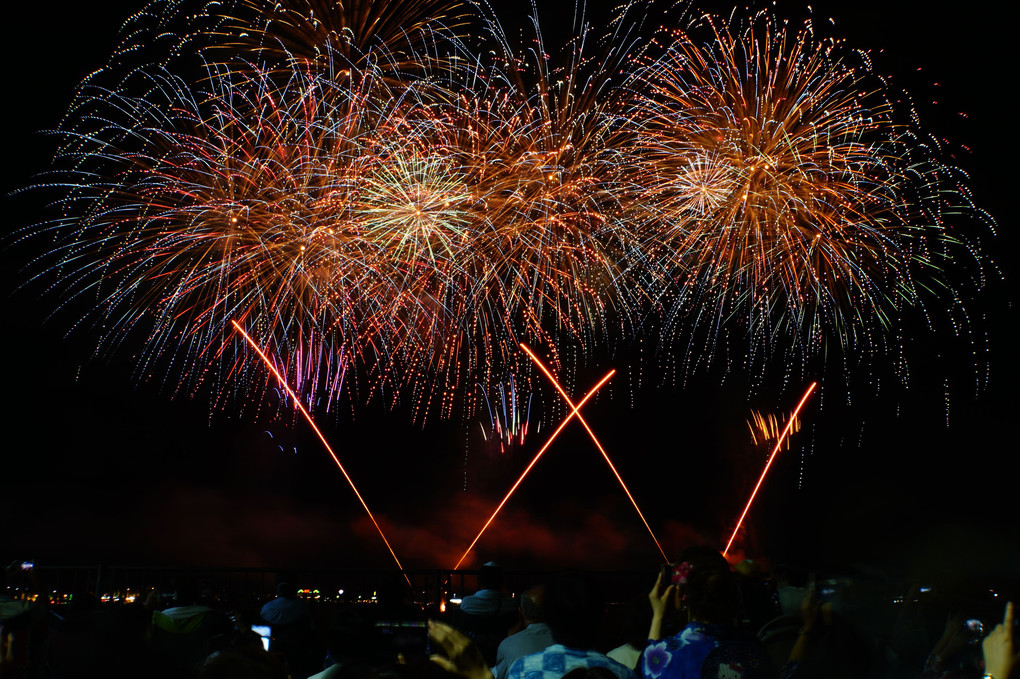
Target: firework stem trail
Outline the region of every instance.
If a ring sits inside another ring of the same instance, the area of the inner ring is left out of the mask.
[[[744,509],[740,516],[736,525],[722,554],[726,556],[753,502],[755,497],[767,474],[784,441],[789,434],[799,413],[817,386],[817,382],[812,382],[809,386],[791,415],[782,433],[777,441]]]
[[[610,468],[634,507],[663,557],[665,561],[669,561],[661,545],[637,504],[635,499],[598,439],[584,418],[578,413],[577,418],[588,433]],[[520,346],[540,369],[550,380],[568,405],[576,411],[573,403],[559,383],[547,368],[527,346],[521,342]]]
[[[455,565],[454,570],[458,569],[482,535],[530,471],[573,417],[580,417],[579,410],[615,373],[615,368],[602,378],[583,398],[576,406],[571,403],[572,411],[561,423],[534,457],[486,522]]]
[[[260,357],[292,399],[296,406],[309,424],[347,481],[379,533],[383,541],[408,584],[413,587],[412,583],[406,574],[402,565],[371,511],[337,456],[301,401],[297,394],[293,391],[284,378],[261,349],[236,321],[230,320],[233,326],[256,352]]]

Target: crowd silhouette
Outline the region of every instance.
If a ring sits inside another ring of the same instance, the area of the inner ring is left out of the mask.
[[[536,679],[895,679],[1007,679],[1020,676],[1014,611],[1007,591],[990,590],[984,583],[971,589],[900,583],[882,574],[860,570],[818,571],[790,564],[766,568],[750,560],[732,565],[710,546],[691,546],[676,563],[662,565],[656,577],[648,568],[649,591],[606,597],[600,572],[569,571],[546,575],[513,592],[506,587],[501,566],[487,562],[477,574],[478,591],[444,608],[418,603],[414,592],[396,585],[384,587],[372,602],[316,602],[300,598],[294,572],[278,575],[277,596],[256,606],[238,607],[210,595],[196,578],[178,577],[169,593],[154,591],[132,602],[102,602],[94,592],[81,591],[66,601],[50,601],[41,585],[15,587],[8,568],[0,585],[0,679],[46,679],[142,677],[161,679]]]

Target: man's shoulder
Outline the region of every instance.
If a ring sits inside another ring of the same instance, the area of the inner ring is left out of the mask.
[[[549,640],[545,647],[553,645],[551,632],[546,624],[542,623],[531,623],[525,628],[506,637],[501,644],[510,642],[509,646],[515,643],[530,643],[537,639]]]
[[[269,601],[260,610],[260,615],[266,622],[282,624],[295,621],[310,616],[308,605],[304,600],[296,599],[288,599],[280,597]]]
[[[497,653],[505,655],[509,654],[513,657],[521,657],[540,652],[553,644],[553,640],[547,626],[539,623],[533,623],[527,627],[503,639],[499,644]]]
[[[474,593],[463,597],[462,602],[467,601],[489,601],[501,599],[503,595],[499,590],[487,589],[480,589]]]
[[[549,635],[551,638],[551,631],[547,623],[541,622],[532,622],[523,630],[521,630],[521,633],[526,633],[530,635],[538,635],[542,636]]]

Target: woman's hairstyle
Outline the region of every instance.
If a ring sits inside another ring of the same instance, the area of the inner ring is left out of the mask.
[[[738,581],[727,562],[716,549],[706,546],[697,546],[686,549],[681,558],[681,563],[674,569],[674,573],[683,573],[681,578],[673,577],[677,582],[681,599],[690,612],[692,618],[715,624],[732,623],[741,613],[741,600]]]

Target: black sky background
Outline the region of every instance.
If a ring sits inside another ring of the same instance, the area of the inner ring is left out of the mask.
[[[1013,574],[1020,549],[1016,518],[1016,419],[1015,280],[1017,239],[1013,222],[1016,147],[1015,78],[1006,19],[991,0],[966,3],[951,11],[921,10],[915,2],[812,2],[816,22],[835,19],[828,31],[873,54],[875,69],[912,94],[925,127],[942,139],[971,177],[976,202],[995,217],[999,236],[985,243],[1005,275],[969,307],[987,318],[990,387],[976,396],[968,343],[910,330],[915,362],[909,389],[902,393],[830,393],[804,410],[804,430],[778,462],[748,522],[748,554],[845,562],[865,560],[904,570]],[[36,288],[16,293],[33,246],[15,245],[2,252],[4,392],[0,453],[1,558],[57,563],[154,563],[222,565],[389,566],[388,556],[346,484],[305,426],[291,417],[256,421],[210,410],[207,400],[170,399],[161,384],[141,384],[131,375],[131,352],[95,359],[88,331],[70,333],[66,316],[46,321],[54,303]],[[745,422],[749,410],[790,411],[803,385],[772,385],[751,396],[738,376],[721,385],[719,371],[695,377],[684,388],[654,388],[654,378],[623,370],[613,389],[591,407],[591,421],[669,553],[689,541],[723,542],[764,462],[750,447]],[[451,566],[534,448],[501,458],[479,444],[460,422],[413,426],[406,415],[371,403],[349,418],[321,423],[406,566]],[[479,559],[496,556],[513,565],[649,566],[661,558],[584,432],[570,430],[541,461],[479,547]],[[121,21],[142,3],[122,0],[94,6],[84,3],[19,3],[5,12],[4,193],[23,187],[45,166],[53,142],[37,132],[57,125],[77,82],[109,56]],[[4,232],[30,224],[39,212],[31,194],[4,196]],[[579,393],[602,374],[596,366],[576,380]],[[785,2],[778,11],[795,17],[804,7]],[[951,386],[947,429],[945,381]],[[722,12],[726,6],[715,1],[703,8]]]

